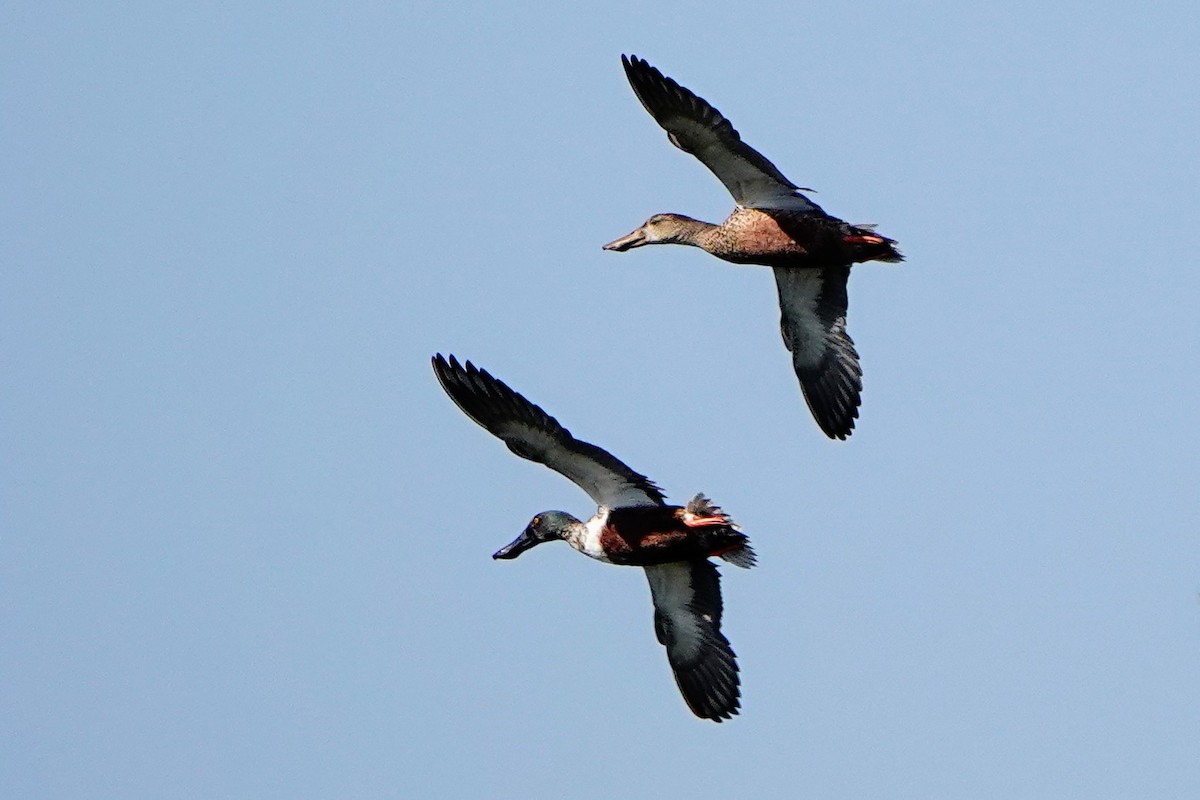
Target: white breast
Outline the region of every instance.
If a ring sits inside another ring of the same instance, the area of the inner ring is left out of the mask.
[[[579,530],[568,538],[568,543],[578,551],[595,559],[610,563],[601,546],[600,537],[608,516],[608,509],[600,508],[596,515],[583,524]]]

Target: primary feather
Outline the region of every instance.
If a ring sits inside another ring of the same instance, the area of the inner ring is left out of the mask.
[[[645,476],[635,471],[604,449],[576,438],[554,418],[486,371],[476,367],[469,361],[462,366],[453,355],[448,360],[439,354],[432,359],[434,370],[443,388],[466,415],[499,438],[518,456],[543,464],[568,478],[582,489],[600,506],[611,508],[627,506],[662,505],[665,500],[661,489]]]

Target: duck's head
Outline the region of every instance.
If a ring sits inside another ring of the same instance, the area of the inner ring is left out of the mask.
[[[565,539],[572,528],[581,524],[579,520],[571,515],[561,511],[545,511],[535,516],[520,535],[512,542],[493,554],[493,559],[514,559],[524,552],[539,544],[550,541]]]
[[[622,237],[604,245],[602,249],[620,252],[645,245],[654,244],[690,244],[697,233],[710,225],[680,214],[666,213],[653,215],[639,228]]]

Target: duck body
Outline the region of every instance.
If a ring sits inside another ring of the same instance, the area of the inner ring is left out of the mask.
[[[784,210],[749,208],[737,208],[724,222],[711,228],[705,233],[700,246],[714,256],[733,263],[789,268],[820,268],[835,264],[848,264],[873,260],[898,261],[903,257],[893,248],[894,241],[874,234],[868,229],[855,226],[830,216]]]
[[[595,516],[570,531],[564,538],[573,548],[586,555],[611,564],[626,566],[646,566],[718,557],[737,562],[743,560],[754,561],[748,539],[728,517],[702,495],[698,495],[688,506],[663,505],[657,506],[635,506],[600,510]]]
[[[833,265],[846,265],[873,260],[895,262],[902,261],[903,257],[894,247],[895,241],[874,233],[869,227],[856,226],[820,212],[781,209],[737,207],[725,221],[718,225],[678,214],[658,214],[629,234],[605,245],[603,249],[621,252],[648,244],[679,244],[696,246],[717,257],[733,263],[769,266],[774,268],[817,269]]]

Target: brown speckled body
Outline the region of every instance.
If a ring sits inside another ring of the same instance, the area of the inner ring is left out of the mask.
[[[899,260],[901,256],[891,247],[891,241],[827,215],[772,209],[737,208],[720,226],[711,226],[697,237],[695,243],[711,254],[733,263],[797,267],[821,267],[874,260]],[[855,242],[854,238],[865,236],[878,242]]]
[[[620,508],[611,510],[600,536],[600,543],[609,561],[621,565],[642,566],[700,559],[739,547],[748,542],[747,537],[722,518],[704,518],[698,521],[683,508],[676,506],[641,507]]]

